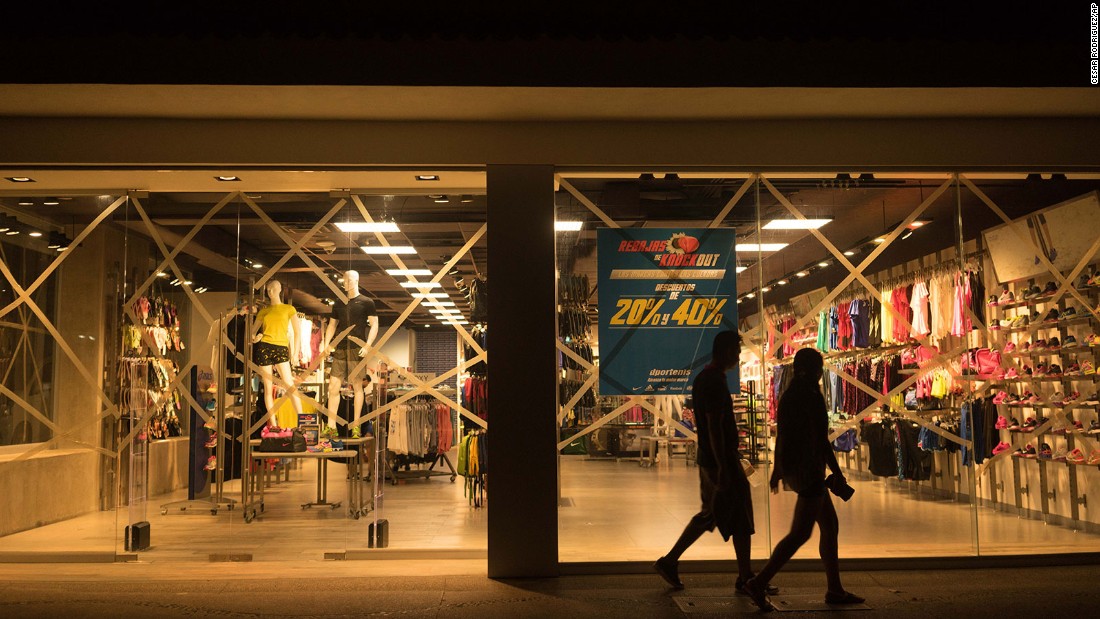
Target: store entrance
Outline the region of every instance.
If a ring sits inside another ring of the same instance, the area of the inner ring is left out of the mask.
[[[102,250],[97,255],[74,246],[71,260],[105,281],[94,355],[106,378],[99,386],[108,409],[95,414],[95,397],[70,402],[83,412],[79,422],[97,428],[88,452],[99,454],[104,466],[75,461],[65,474],[87,476],[103,497],[100,505],[6,533],[5,548],[17,552],[109,550],[119,558],[147,561],[215,561],[484,556],[486,547],[485,477],[469,464],[489,426],[484,403],[486,349],[484,173],[315,175],[254,172],[237,176],[185,174],[166,184],[180,190],[126,193],[107,201],[70,190],[56,210],[57,234],[79,235]],[[72,440],[67,429],[58,424],[39,451],[46,455]],[[63,320],[88,309],[65,298],[55,308]],[[438,195],[418,189],[419,177],[440,177]],[[331,191],[331,186],[375,187],[371,190]],[[45,484],[38,489],[43,501],[52,494]],[[296,191],[269,191],[292,184]],[[20,200],[10,199],[16,218]]]

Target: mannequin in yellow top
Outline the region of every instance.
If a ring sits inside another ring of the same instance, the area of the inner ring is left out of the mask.
[[[266,284],[265,292],[270,304],[258,312],[255,319],[256,331],[253,336],[253,359],[260,367],[264,390],[263,395],[269,418],[269,425],[276,426],[273,370],[277,368],[281,378],[288,386],[294,411],[298,414],[302,413],[301,401],[297,392],[290,363],[290,358],[296,358],[299,339],[298,321],[294,319],[298,311],[293,306],[282,302],[282,284],[277,280],[272,279]]]

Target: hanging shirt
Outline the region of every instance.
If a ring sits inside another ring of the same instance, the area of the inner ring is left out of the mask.
[[[971,295],[969,278],[959,272],[955,277],[953,311],[951,335],[962,337],[968,334],[971,329],[972,324],[969,316],[967,312],[971,301],[970,296]]]
[[[894,335],[894,321],[893,316],[889,309],[892,307],[892,291],[882,290],[880,306],[881,314],[880,322],[881,336],[882,343],[885,345],[891,344],[895,342]]]
[[[931,280],[929,290],[930,312],[930,333],[936,343],[950,334],[953,317],[953,296],[954,292],[951,280],[947,275],[940,275]]]
[[[910,306],[912,313],[912,324],[911,335],[914,337],[920,337],[930,333],[928,300],[929,298],[929,291],[925,282],[917,282],[913,288],[912,296],[910,300]]]

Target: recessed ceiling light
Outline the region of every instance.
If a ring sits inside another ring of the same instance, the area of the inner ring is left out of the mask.
[[[751,299],[755,298],[755,293],[749,293],[745,295],[747,297],[745,298]]]
[[[766,286],[762,288],[761,287],[761,292],[763,292],[765,293],[770,291],[771,290],[770,286]]]
[[[437,181],[441,178],[437,175],[416,175],[415,178],[418,181]]]
[[[922,227],[930,223],[933,220],[927,219],[916,219],[907,226],[911,229],[914,229]]]
[[[829,266],[830,264],[829,262],[825,261],[818,263],[818,267],[824,268]]]
[[[413,298],[426,299],[449,298],[449,294],[440,292],[441,293],[414,293],[411,295]]]
[[[404,288],[441,288],[443,287],[442,283],[436,282],[401,282],[400,286]]]
[[[784,279],[781,279],[777,281],[778,286],[779,285],[786,285],[788,284],[788,280]]]
[[[11,182],[20,183],[36,182],[35,180],[29,177],[15,176],[5,178]]]
[[[214,176],[215,179],[220,182],[237,182],[241,180],[238,176]]]
[[[809,273],[806,271],[802,271],[797,273],[796,272],[796,277],[802,278],[808,276]]]
[[[43,201],[44,206],[45,205],[52,206],[60,205],[60,201],[56,199],[47,199]]]
[[[168,275],[168,273],[163,271],[161,271],[157,273],[157,277],[167,277]]]
[[[361,248],[365,253],[374,255],[381,254],[415,254],[416,252],[415,248],[411,246],[380,246],[362,246]]]
[[[819,219],[775,219],[770,221],[761,228],[765,229],[779,229],[794,230],[817,229],[831,222],[832,218],[823,218]]]
[[[583,226],[583,221],[566,221],[560,220],[555,222],[555,231],[580,231]]]
[[[334,225],[342,232],[399,232],[399,228],[395,222],[339,222]]]
[[[392,276],[429,276],[433,275],[432,271],[428,269],[386,269],[386,273]]]
[[[736,301],[737,304],[741,304],[743,300],[742,298],[738,298]]]
[[[846,256],[852,256],[856,254],[857,253],[853,250],[848,250],[842,253]]]
[[[462,319],[464,320],[441,320],[440,322],[446,324],[465,325],[469,324],[468,320]]]
[[[461,204],[462,203],[471,203],[474,201],[473,196],[469,195],[462,195],[460,199]]]
[[[30,233],[29,231],[29,236],[34,237],[39,237],[43,236],[43,233],[39,231],[31,231]]]
[[[189,285],[193,284],[193,281],[191,280],[185,280],[182,284]]]
[[[743,272],[749,268],[746,266],[737,266],[735,270],[735,272],[739,274],[739,273]]]
[[[20,231],[17,229],[9,229],[4,233],[9,236],[14,236],[20,234]]]
[[[788,243],[745,243],[741,244],[736,244],[735,250],[741,252],[759,251],[762,252],[771,252],[778,251],[788,246]]]
[[[446,196],[441,196],[436,198],[432,200],[436,203],[448,203],[450,199]]]
[[[883,243],[887,240],[886,239],[885,237],[878,237],[873,240],[874,243],[879,244]]]
[[[32,202],[26,201],[17,202],[19,206],[32,206],[35,204]]]
[[[258,269],[264,268],[264,265],[259,263],[254,263],[253,262],[252,267]]]

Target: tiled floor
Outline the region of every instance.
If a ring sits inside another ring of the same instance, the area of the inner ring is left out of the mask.
[[[665,552],[698,507],[697,470],[678,460],[643,469],[633,461],[592,461],[579,457],[565,457],[561,465],[563,505],[559,511],[559,549],[561,561],[649,561]],[[158,506],[183,496],[162,496],[150,501],[149,518],[154,546],[140,555],[147,562],[209,561],[211,555],[248,554],[256,561],[297,559],[320,560],[328,553],[350,551],[361,556],[367,545],[367,527],[372,518],[348,519],[343,509],[299,507],[315,495],[315,464],[308,462],[291,473],[291,480],[268,489],[265,512],[255,521],[246,525],[239,510],[163,515]],[[975,550],[972,534],[973,509],[967,504],[918,497],[880,481],[855,481],[856,497],[849,503],[837,503],[841,524],[841,553],[845,557],[973,555]],[[385,500],[381,516],[389,520],[390,548],[371,557],[398,559],[422,557],[445,550],[444,557],[467,560],[483,557],[487,544],[487,509],[473,509],[465,496],[461,478],[452,484],[446,476],[385,486]],[[982,554],[1100,551],[1100,536],[980,508],[977,512]],[[4,552],[123,551],[119,544],[126,514],[100,512],[4,537],[0,546]],[[753,489],[758,531],[753,543],[754,556],[761,558],[787,529],[795,497],[788,492],[770,497],[762,486]],[[732,549],[715,534],[705,536],[685,555],[685,559],[732,559]],[[341,501],[345,495],[343,466],[331,466],[329,498]],[[816,557],[816,542],[810,541],[797,557]],[[239,497],[239,486],[233,482],[228,496]],[[771,522],[771,540],[766,523]]]

